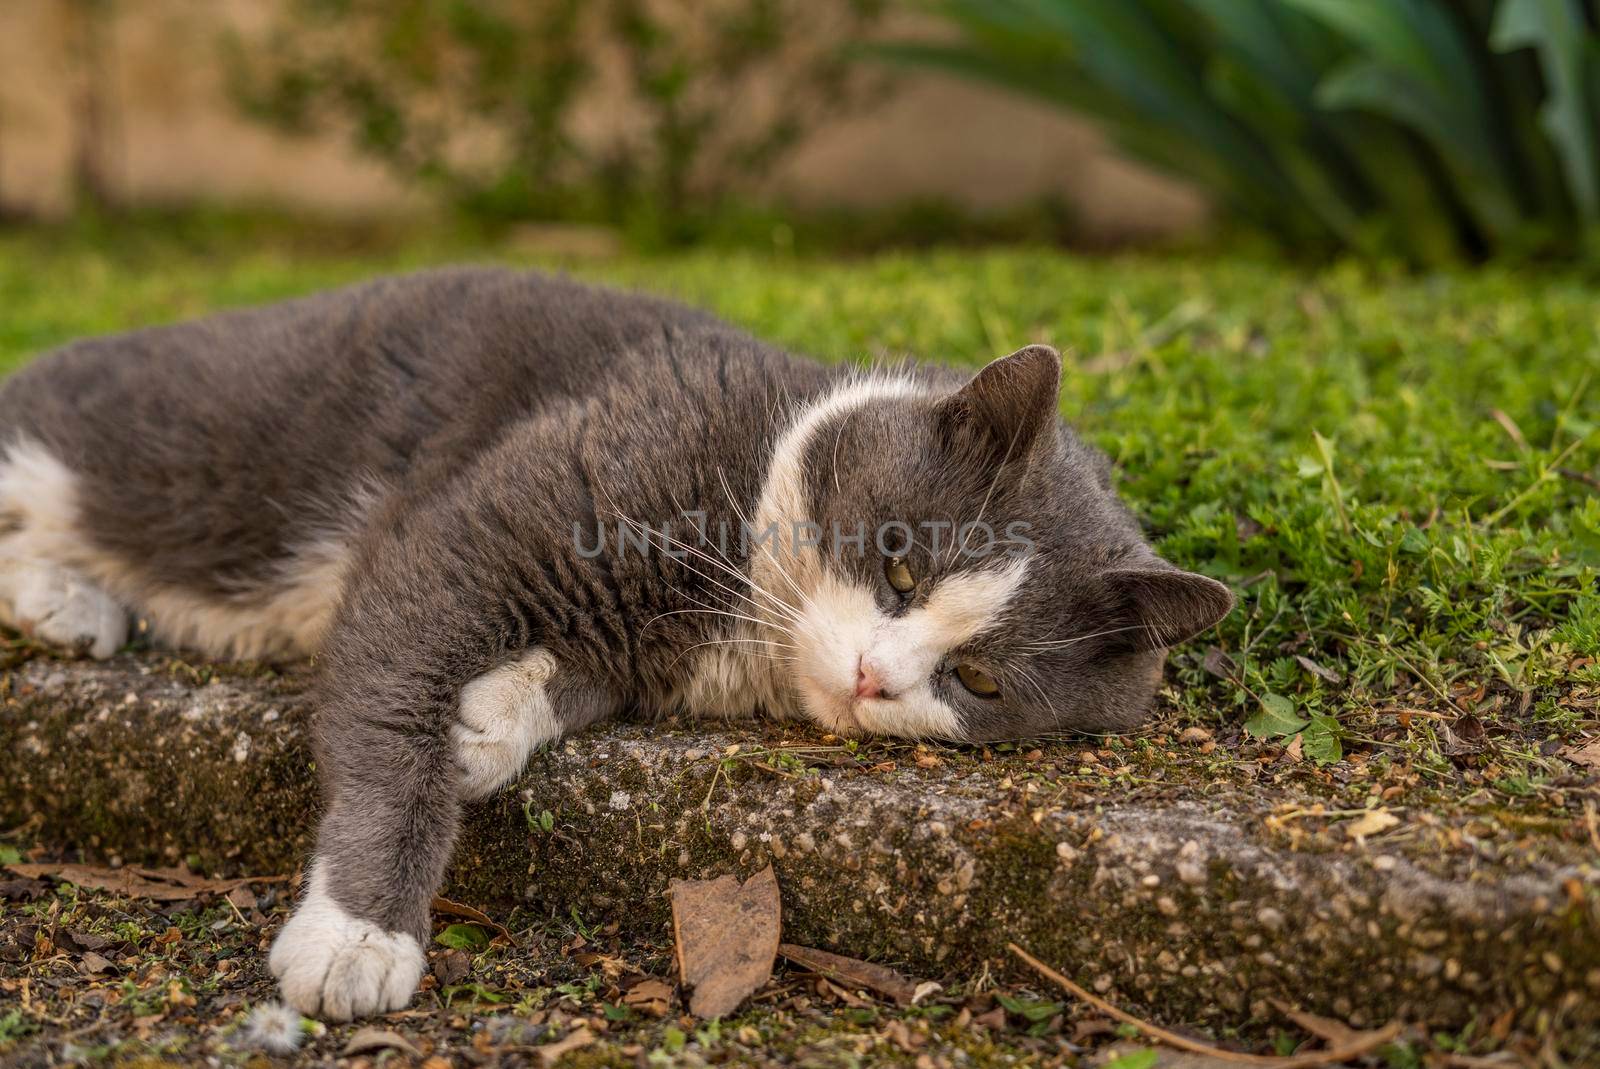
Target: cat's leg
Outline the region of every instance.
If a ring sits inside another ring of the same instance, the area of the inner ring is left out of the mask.
[[[46,643],[98,659],[109,658],[125,643],[128,632],[128,614],[124,608],[95,584],[69,568],[38,560],[0,560],[0,621]]]
[[[335,727],[320,729],[319,763],[327,804],[319,829],[315,854],[295,912],[275,940],[268,960],[287,1004],[304,1014],[338,1020],[397,1010],[408,1003],[422,975],[431,899],[442,880],[460,820],[456,766],[443,734],[429,737],[408,732],[403,723],[386,724],[357,710],[339,710]]]
[[[565,675],[551,653],[537,647],[473,677],[454,700],[443,700],[436,681],[399,672],[374,686],[372,676],[341,688],[345,695],[366,694],[360,703],[344,698],[321,713],[319,756],[329,802],[301,902],[273,945],[269,963],[290,1006],[310,1015],[341,1019],[403,1008],[421,976],[431,900],[441,883],[459,823],[461,799],[484,797],[518,775],[534,747],[615,712],[612,692]],[[420,730],[442,709],[448,716],[444,731]],[[406,702],[405,715],[391,718],[378,711],[393,701]]]
[[[543,648],[536,647],[470,681],[461,691],[457,721],[450,729],[457,764],[461,772],[460,795],[466,801],[487,797],[519,775],[536,747],[618,712],[618,702],[610,691],[562,670],[553,655]]]
[[[458,719],[451,729],[456,760],[461,769],[460,796],[470,800],[488,796],[515,777],[538,745],[556,738],[563,732],[552,705],[551,686],[557,667],[553,655],[541,648],[532,649],[513,661],[493,669],[470,682],[461,692]]]
[[[0,621],[53,645],[100,659],[108,658],[127,640],[128,611],[73,563],[89,554],[89,544],[77,525],[77,476],[39,444],[25,440],[0,451]]]

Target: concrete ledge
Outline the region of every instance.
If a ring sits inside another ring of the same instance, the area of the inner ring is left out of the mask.
[[[618,725],[580,736],[536,757],[518,785],[471,810],[449,893],[479,906],[607,920],[659,936],[667,932],[669,878],[751,873],[772,861],[783,891],[786,939],[901,965],[935,979],[1014,969],[1003,948],[1012,939],[1114,1001],[1154,1019],[1194,1026],[1241,1028],[1274,1020],[1273,999],[1365,1026],[1398,1017],[1447,1029],[1512,1013],[1527,1030],[1600,1028],[1600,872],[1593,848],[1561,826],[1504,825],[1457,803],[1404,808],[1399,826],[1367,840],[1349,835],[1350,788],[1325,772],[1266,779],[1237,755],[1148,745],[1086,753],[1084,741],[1057,743],[1024,755],[874,745],[853,756],[796,727],[736,724],[726,730],[670,725]],[[308,709],[296,677],[195,668],[169,658],[124,656],[102,665],[35,660],[15,669],[0,717],[0,826],[32,825],[31,839],[135,863],[197,855],[206,869],[284,873],[305,856],[315,813],[314,775],[301,739]]]

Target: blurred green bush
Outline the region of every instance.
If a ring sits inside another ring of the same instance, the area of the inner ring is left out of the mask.
[[[283,132],[347,131],[356,148],[408,180],[421,182],[473,216],[489,220],[548,219],[620,225],[641,245],[671,244],[702,237],[730,196],[747,191],[811,126],[851,106],[883,76],[860,70],[843,50],[879,21],[889,0],[326,0],[275,0],[274,16],[262,32],[229,41],[232,95],[245,113]]]
[[[1012,89],[1096,118],[1128,153],[1208,189],[1230,213],[1298,249],[1352,249],[1427,263],[1500,254],[1543,255],[1593,251],[1600,206],[1600,0],[932,0],[932,8],[961,31],[954,42],[904,41],[870,48],[880,58],[942,70]]]

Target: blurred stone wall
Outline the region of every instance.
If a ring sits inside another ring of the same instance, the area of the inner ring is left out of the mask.
[[[1190,189],[1118,158],[1087,123],[1006,94],[931,75],[907,75],[881,104],[816,130],[779,168],[770,181],[774,189],[805,202],[869,207],[937,196],[980,210],[1002,209],[1051,192],[1065,197],[1080,213],[1086,238],[1107,239],[1182,233],[1204,222],[1206,205]],[[426,204],[377,165],[353,154],[339,138],[285,139],[236,116],[224,94],[215,41],[225,24],[248,29],[267,15],[266,0],[122,0],[93,51],[102,89],[96,124],[96,171],[111,192],[128,203],[193,200],[271,202],[337,213],[380,215],[422,210]],[[0,0],[0,203],[45,215],[64,215],[72,203],[86,88],[81,66],[86,29],[67,0]]]

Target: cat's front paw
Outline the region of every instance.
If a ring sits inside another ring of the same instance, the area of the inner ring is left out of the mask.
[[[269,969],[278,980],[285,1003],[304,1015],[339,1021],[401,1009],[411,1000],[425,967],[421,946],[411,934],[386,931],[374,924],[348,915],[327,893],[325,882],[313,871],[305,897],[277,937],[269,955]]]
[[[463,689],[459,701],[458,718],[452,729],[456,760],[461,772],[460,791],[463,797],[473,799],[485,797],[519,775],[534,747],[559,735],[560,729],[545,689],[556,671],[556,660],[545,650],[535,648],[516,660],[477,677]]]
[[[98,659],[110,658],[127,639],[128,627],[127,613],[121,606],[92,582],[65,568],[43,563],[24,563],[16,577],[13,611],[16,624],[23,630],[50,644]]]

